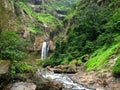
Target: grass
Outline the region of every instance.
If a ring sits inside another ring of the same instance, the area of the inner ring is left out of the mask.
[[[120,55],[117,59],[115,64],[112,69],[112,73],[115,75],[120,75]]]
[[[110,47],[109,48],[104,45],[103,47],[94,52],[94,53],[91,57],[86,63],[85,65],[88,71],[93,70],[99,70],[105,67],[106,66],[110,56],[116,53],[117,51],[117,49],[120,45],[120,43],[116,43],[118,44],[115,44]]]

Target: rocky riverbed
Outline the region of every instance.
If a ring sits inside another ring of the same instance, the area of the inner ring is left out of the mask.
[[[64,71],[66,74],[67,72],[69,73],[67,75],[75,82],[83,85],[87,87],[96,89],[97,90],[120,90],[120,78],[116,77],[113,76],[111,71],[109,70],[108,69],[108,68],[100,70],[101,71],[89,71],[89,72],[85,70],[84,66],[83,65],[79,66],[78,65],[75,71],[71,70],[71,72],[68,67],[66,66],[59,65],[61,66],[56,66],[53,68],[48,67],[46,68],[52,71],[56,71],[55,72],[57,71],[57,73],[63,73],[62,68],[63,70],[63,67],[67,67],[66,71],[67,70],[66,72],[64,68]],[[68,72],[68,69],[70,71]],[[74,71],[74,75],[73,73]]]
[[[78,89],[79,90],[83,89],[84,90],[90,89],[86,88],[87,87],[92,88],[98,90],[120,90],[120,79],[119,77],[115,77],[113,76],[111,70],[107,68],[109,67],[110,68],[109,64],[108,67],[99,71],[86,71],[84,65],[73,67],[74,66],[63,65],[52,67],[45,67],[55,73],[47,73],[45,74],[39,70],[34,73],[30,74],[29,72],[27,79],[26,77],[26,80],[20,78],[22,77],[16,77],[11,79],[9,78],[8,80],[8,75],[4,73],[7,72],[10,64],[10,62],[6,61],[1,61],[1,68],[0,70],[2,75],[0,79],[1,84],[2,86],[2,81],[7,83],[3,83],[8,85],[4,87],[6,87],[5,90],[25,90],[45,90],[63,90],[61,89],[65,86],[70,89],[66,89],[69,90],[77,90],[77,89],[73,89],[77,87],[78,88],[80,87],[82,89]],[[60,82],[60,80],[65,81],[65,84],[64,82]],[[62,76],[62,79],[59,79],[61,78]],[[6,64],[3,63],[5,62]],[[55,74],[58,73],[60,74]],[[58,78],[59,76],[60,78]],[[67,81],[67,85],[66,83]],[[71,88],[72,86],[72,89]]]
[[[104,69],[98,72],[94,71],[86,72],[86,70],[85,72],[83,68],[79,68],[77,73],[73,75],[70,75],[70,76],[72,79],[73,80],[78,83],[85,85],[89,87],[95,88],[97,90],[120,90],[120,78],[117,78],[113,77],[112,73],[110,72],[106,69]]]

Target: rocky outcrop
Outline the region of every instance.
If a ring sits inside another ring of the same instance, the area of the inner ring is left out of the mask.
[[[35,40],[34,44],[33,48],[34,46],[34,51],[38,51],[42,49],[42,45],[44,40],[44,37],[40,36],[35,36]],[[47,41],[49,45],[49,50],[52,51],[56,48],[55,47],[54,44],[52,40],[49,40]]]
[[[35,39],[34,46],[33,46],[35,51],[37,51],[41,50],[43,41],[44,41],[44,38],[40,36],[35,36]]]
[[[72,74],[77,72],[77,69],[75,65],[60,65],[56,66],[52,68],[49,66],[46,67],[47,69],[56,73],[67,73]]]

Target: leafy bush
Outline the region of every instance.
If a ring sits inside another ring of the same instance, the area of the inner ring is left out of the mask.
[[[116,62],[114,66],[113,67],[112,71],[115,76],[118,75],[120,75],[120,57],[118,57]]]
[[[81,65],[83,63],[82,60],[79,59],[77,62],[77,65]]]
[[[21,41],[19,36],[14,32],[6,30],[4,32],[3,30],[0,36],[0,58],[3,59],[18,60],[19,60],[23,59],[24,55],[25,57],[24,46],[22,46],[22,41]]]
[[[120,23],[120,8],[119,8],[115,10],[113,16],[112,14],[111,18],[107,24],[106,23],[107,32],[113,32],[111,33],[119,32],[120,30],[120,25],[119,27]]]
[[[63,64],[68,64],[69,62],[69,61],[66,57],[61,63],[61,64],[65,65]]]
[[[10,73],[11,77],[13,77],[17,74],[19,73],[22,74],[24,73],[33,71],[33,67],[28,64],[25,62],[15,62],[11,64]]]
[[[16,72],[24,72],[31,71],[32,70],[32,66],[29,65],[25,62],[21,62],[15,65],[16,69]]]

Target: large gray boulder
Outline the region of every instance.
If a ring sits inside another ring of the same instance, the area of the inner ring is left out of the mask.
[[[36,85],[33,83],[21,82],[17,82],[13,84],[10,90],[36,90]]]

